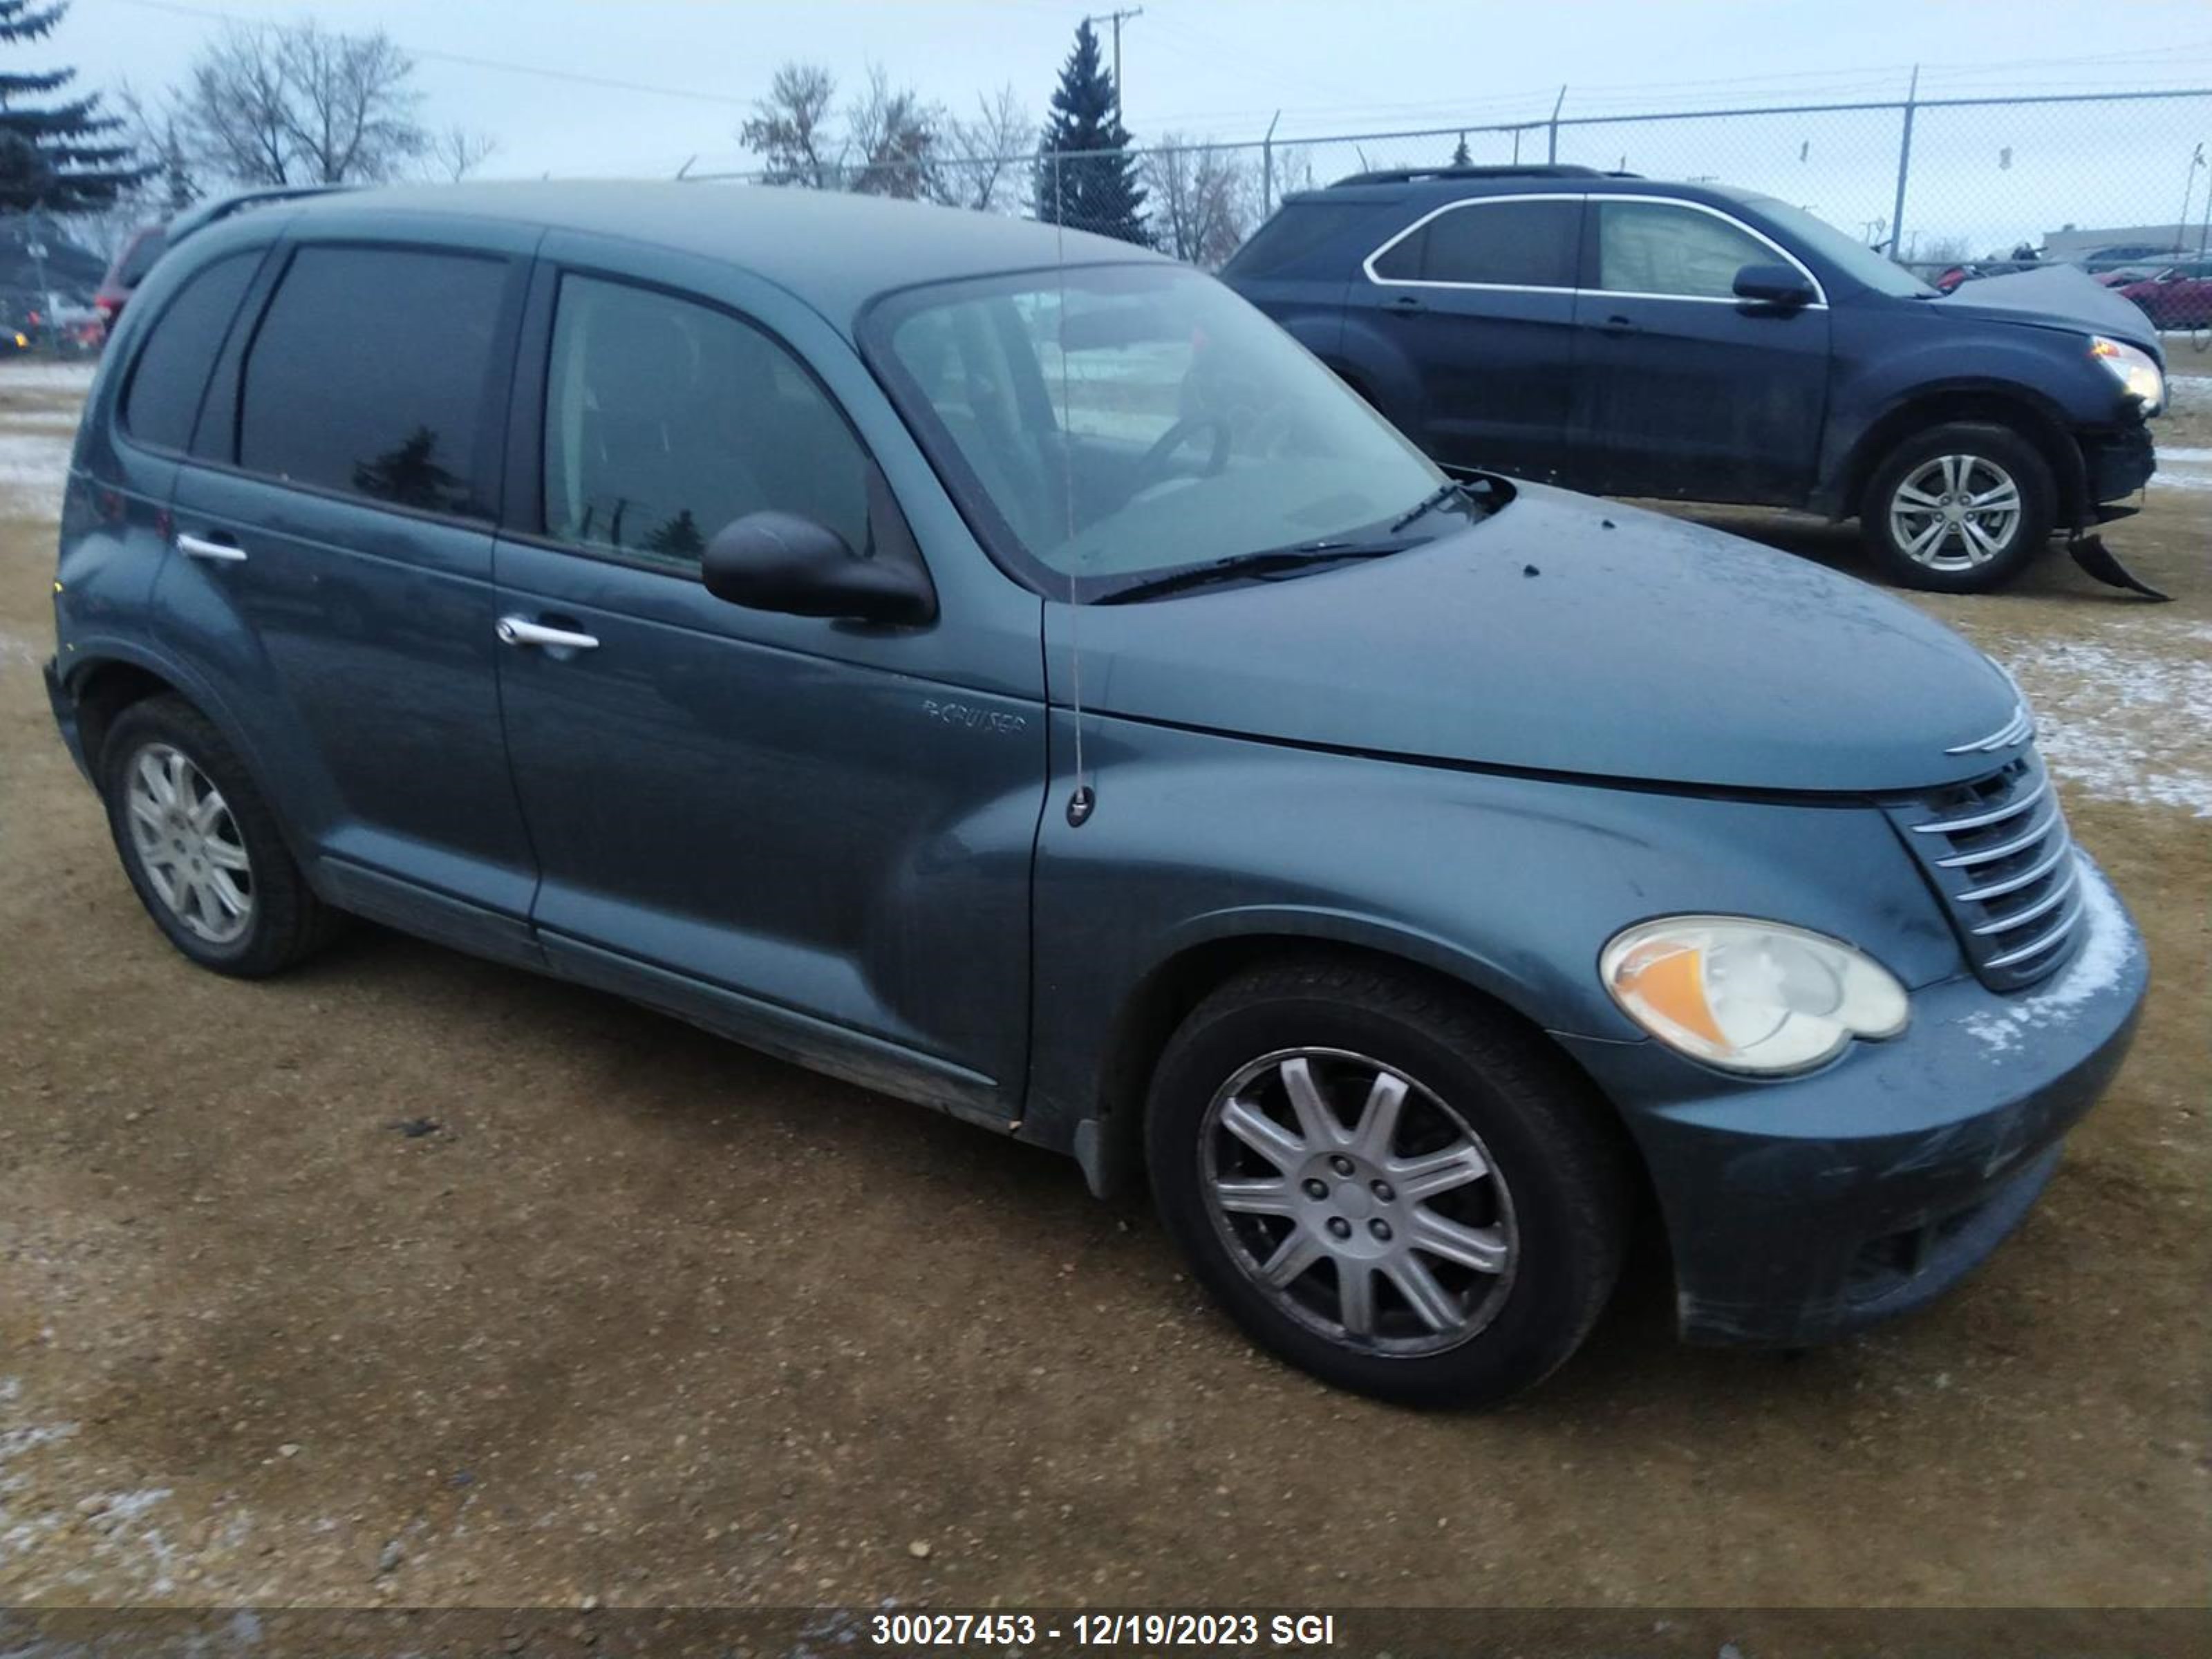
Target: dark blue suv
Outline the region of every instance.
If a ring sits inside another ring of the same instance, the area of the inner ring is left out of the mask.
[[[2014,577],[2058,527],[2077,532],[2126,511],[2107,506],[2140,488],[2154,469],[2146,419],[2164,404],[2163,365],[2154,330],[2067,271],[2037,272],[2026,303],[1942,297],[1908,271],[1795,206],[1733,188],[1662,182],[1564,167],[1365,173],[1286,200],[1221,273],[1439,460],[1606,494],[1795,507],[1861,520],[1869,549],[1893,580],[1943,592],[1985,591]]]

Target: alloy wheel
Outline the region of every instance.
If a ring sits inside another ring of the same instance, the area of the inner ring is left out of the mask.
[[[129,764],[126,805],[130,833],[149,884],[167,908],[190,933],[210,944],[228,945],[243,937],[252,924],[255,905],[253,869],[234,817],[218,789],[182,750],[155,742],[139,749]]]
[[[1214,1096],[1201,1127],[1202,1194],[1214,1226],[1244,1275],[1293,1318],[1335,1341],[1381,1354],[1430,1354],[1462,1344],[1485,1328],[1503,1305],[1518,1263],[1519,1243],[1510,1193],[1482,1142],[1460,1115],[1407,1073],[1369,1057],[1338,1049],[1302,1048],[1272,1053],[1239,1069]]]
[[[1983,455],[1952,454],[1931,458],[1914,469],[1895,487],[1888,509],[1892,539],[1905,556],[1930,569],[1953,574],[1975,568],[2005,553],[2019,533],[2024,508],[2019,484],[2006,470]]]

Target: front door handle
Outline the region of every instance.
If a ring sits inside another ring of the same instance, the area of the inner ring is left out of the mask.
[[[1607,318],[1600,326],[1600,332],[1611,337],[1620,337],[1640,332],[1639,325],[1632,319],[1624,315],[1616,314]]]
[[[234,543],[216,541],[179,532],[174,539],[177,550],[188,556],[210,562],[241,562],[246,560],[246,551]]]
[[[508,616],[498,619],[495,632],[501,642],[517,647],[538,647],[555,649],[583,650],[594,649],[600,644],[597,637],[585,633],[544,625],[520,617]]]
[[[1399,313],[1415,313],[1426,309],[1425,302],[1418,295],[1401,295],[1394,297],[1390,302],[1390,309]]]

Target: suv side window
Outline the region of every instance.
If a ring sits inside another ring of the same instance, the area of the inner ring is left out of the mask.
[[[1570,289],[1574,287],[1582,204],[1577,200],[1500,198],[1465,204],[1446,210],[1389,249],[1374,263],[1376,274],[1384,279],[1476,285]]]
[[[240,467],[280,479],[426,511],[489,519],[481,471],[481,431],[508,265],[502,258],[439,251],[310,244],[296,252],[258,327],[244,366],[237,459]]]
[[[801,515],[836,531],[856,551],[868,547],[869,464],[861,445],[827,394],[788,350],[758,330],[708,306],[616,282],[572,275],[562,277],[554,323],[545,404],[543,475],[544,531],[556,539],[695,569],[709,539],[738,517],[771,508]]]
[[[121,411],[123,429],[141,443],[180,452],[190,445],[195,421],[212,368],[234,316],[263,254],[257,248],[219,258],[190,277],[156,319],[132,371]]]
[[[1744,264],[1777,263],[1775,251],[1725,219],[1696,209],[1668,203],[1614,200],[1598,202],[1598,289],[1607,291],[1678,297],[1732,299],[1735,276]]]

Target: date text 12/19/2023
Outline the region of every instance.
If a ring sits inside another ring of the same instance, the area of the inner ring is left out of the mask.
[[[1055,1615],[999,1612],[878,1612],[870,1618],[870,1638],[877,1646],[895,1649],[963,1649],[971,1644],[1030,1646],[1041,1641],[1067,1643],[1078,1647],[1179,1648],[1246,1650],[1262,1646],[1284,1650],[1328,1648],[1335,1641],[1335,1615],[1323,1613],[1261,1613],[1247,1612],[1121,1611],[1075,1612]]]

